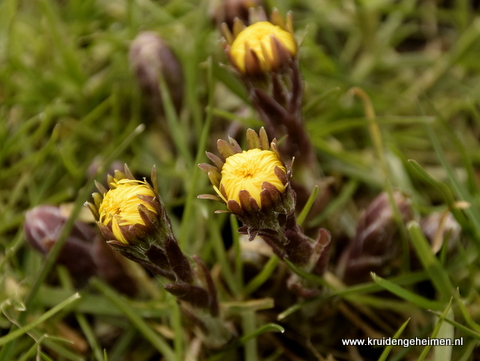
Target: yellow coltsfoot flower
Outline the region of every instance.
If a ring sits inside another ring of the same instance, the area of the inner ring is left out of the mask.
[[[243,73],[253,73],[273,71],[277,69],[291,57],[295,56],[297,47],[294,38],[292,34],[269,22],[258,22],[243,30],[237,37],[232,44],[230,48],[229,55],[233,65]]]
[[[125,179],[114,179],[110,185],[112,188],[106,192],[99,208],[99,221],[106,226],[111,226],[115,238],[125,244],[129,243],[122,232],[121,227],[139,225],[146,226],[138,207],[142,206],[155,214],[158,214],[151,202],[155,199],[155,194],[152,188],[144,181]]]
[[[144,180],[136,180],[125,165],[125,173],[116,170],[114,176],[108,175],[108,181],[109,189],[104,188],[101,184],[96,184],[100,192],[93,194],[94,204],[88,202],[87,204],[95,217],[98,225],[104,237],[109,242],[119,243],[125,245],[133,244],[141,242],[142,237],[150,231],[154,230],[155,224],[159,222],[158,218],[162,213],[163,206],[160,202],[157,193],[153,187]],[[152,175],[154,178],[154,171]]]
[[[189,262],[180,249],[172,231],[171,224],[157,190],[155,166],[152,170],[151,179],[153,186],[145,180],[136,180],[126,165],[123,172],[116,170],[113,176],[109,175],[107,181],[109,189],[97,183],[98,193],[93,193],[93,203],[86,203],[95,217],[99,229],[107,243],[126,257],[139,263],[148,268],[152,273],[157,274],[171,280],[180,280],[187,283],[191,283],[193,278]]]
[[[305,271],[317,274],[322,274],[327,264],[330,235],[327,230],[320,230],[318,240],[314,240],[305,235],[296,221],[295,216],[296,195],[290,184],[291,170],[287,168],[278,151],[277,143],[275,139],[270,143],[265,129],[261,128],[258,134],[252,129],[247,130],[246,139],[249,150],[243,150],[235,140],[230,137],[228,142],[224,140],[218,140],[217,145],[221,158],[207,151],[207,156],[215,165],[202,164],[198,165],[208,176],[217,195],[208,194],[199,196],[199,198],[216,200],[226,204],[229,212],[235,214],[242,224],[238,232],[249,236],[250,242],[258,235],[268,244],[279,258],[288,260]],[[290,286],[304,296],[309,297],[318,294],[317,290],[307,290],[297,280],[293,280]]]
[[[247,131],[247,137],[248,150],[243,150],[234,139],[229,138],[229,142],[222,140],[217,141],[217,145],[221,158],[207,151],[207,155],[215,165],[203,164],[198,165],[208,176],[217,195],[202,195],[198,198],[218,200],[226,204],[229,211],[243,218],[251,218],[251,223],[259,225],[277,221],[268,219],[273,215],[275,218],[277,213],[288,213],[293,212],[294,204],[294,198],[288,180],[290,173],[282,160],[278,151],[276,140],[269,143],[266,131],[262,127],[258,135],[252,128]]]
[[[243,190],[248,191],[250,195],[257,203],[260,209],[262,207],[261,199],[260,195],[263,189],[263,183],[267,182],[274,186],[282,193],[285,188],[285,186],[275,173],[275,167],[280,169],[276,171],[281,171],[285,173],[285,168],[277,156],[273,151],[255,148],[235,154],[227,158],[221,172],[222,177],[219,187],[223,187],[226,197],[215,187],[216,192],[227,202],[231,199],[240,203],[240,192]]]
[[[257,76],[271,72],[279,71],[284,67],[288,66],[295,57],[297,52],[297,44],[293,32],[292,17],[289,12],[286,24],[283,20],[276,9],[272,14],[271,21],[259,21],[252,24],[247,27],[239,20],[233,25],[233,35],[226,25],[222,28],[224,33],[225,41],[225,50],[232,64],[239,72],[248,76]]]

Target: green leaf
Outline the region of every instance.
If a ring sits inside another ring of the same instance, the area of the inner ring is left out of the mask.
[[[437,156],[446,172],[449,180],[458,198],[465,201],[471,201],[472,196],[467,188],[463,183],[459,181],[457,176],[446,158],[439,141],[435,133],[430,125],[426,125],[427,131]],[[467,215],[473,228],[476,242],[480,242],[480,216],[477,207],[473,204],[469,204],[471,205],[463,210]],[[476,22],[478,27],[480,27],[480,19]],[[468,165],[465,166],[468,170]],[[476,30],[480,30],[480,28]]]
[[[291,270],[298,275],[303,278],[316,284],[328,287],[332,287],[326,282],[324,278],[305,271],[301,269],[285,258],[284,261]]]
[[[191,221],[193,217],[195,206],[198,187],[201,183],[199,179],[201,173],[202,173],[197,165],[204,156],[207,145],[212,119],[212,111],[207,111],[206,117],[200,137],[197,153],[194,161],[193,170],[191,174],[191,179],[189,179],[189,186],[185,206],[185,210],[182,217],[181,229],[180,230],[179,244],[182,249],[188,246],[188,238],[192,229],[191,225]],[[208,65],[208,88],[209,92],[208,103],[210,107],[213,101],[213,93],[214,81],[212,75],[212,60],[209,58]],[[180,141],[186,144],[185,138],[178,141]],[[174,108],[172,111],[175,112]]]
[[[321,94],[312,99],[310,102],[304,105],[303,110],[304,113],[308,113],[313,108],[324,100],[332,96],[336,96],[338,97],[340,95],[341,89],[340,87],[334,87],[334,88],[327,90]]]
[[[308,299],[304,301],[299,302],[292,306],[291,306],[284,311],[277,315],[277,320],[280,321],[284,319],[289,316],[295,312],[308,305],[321,302],[321,298],[317,297],[318,298],[314,298]]]
[[[85,316],[80,313],[76,313],[75,315],[78,323],[89,344],[94,356],[97,361],[103,361],[102,353],[100,348],[99,343],[94,332],[92,328],[89,324]]]
[[[434,346],[435,357],[435,361],[450,361],[452,353],[453,345],[446,346]],[[437,334],[438,338],[443,339],[447,339],[454,340],[454,326],[447,322],[442,322],[440,326]],[[448,311],[445,312],[445,315],[440,318],[442,321],[448,316],[453,319],[454,314],[450,303]]]

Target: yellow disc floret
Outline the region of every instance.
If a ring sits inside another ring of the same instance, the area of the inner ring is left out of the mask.
[[[245,72],[245,60],[246,52],[249,48],[254,51],[258,58],[263,71],[271,70],[271,65],[273,62],[275,54],[272,48],[272,36],[276,38],[285,49],[293,56],[295,55],[297,48],[295,40],[292,34],[269,22],[264,21],[255,23],[249,26],[239,33],[233,42],[230,49],[230,55],[233,63],[241,72]]]
[[[262,190],[262,183],[269,182],[281,192],[285,189],[285,186],[280,180],[275,173],[275,167],[278,167],[285,172],[285,168],[275,152],[268,150],[263,150],[256,148],[232,155],[227,158],[222,168],[220,187],[224,187],[227,200],[217,188],[217,192],[226,202],[229,200],[234,200],[240,203],[239,198],[239,194],[241,190],[245,190],[249,192],[251,197],[255,199],[260,208],[261,204],[260,194]]]
[[[138,208],[140,204],[144,205],[149,211],[156,212],[153,206],[149,203],[141,199],[138,195],[155,198],[155,193],[145,181],[126,179],[120,180],[116,180],[111,184],[112,188],[105,194],[103,199],[99,208],[99,221],[108,227],[111,222],[111,229],[116,238],[123,243],[128,244],[120,229],[121,226],[127,226],[139,224],[144,226],[145,224],[139,212]]]

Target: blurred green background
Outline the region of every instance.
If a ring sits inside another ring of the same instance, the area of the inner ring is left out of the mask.
[[[342,240],[353,236],[360,213],[375,196],[390,187],[402,191],[411,198],[416,220],[433,212],[449,210],[463,229],[454,253],[437,257],[426,256],[417,272],[407,268],[387,285],[378,280],[345,288],[314,300],[318,313],[309,319],[312,303],[291,302],[292,318],[277,319],[288,299],[275,309],[269,294],[232,293],[236,282],[244,282],[228,261],[234,257],[235,221],[227,216],[212,213],[222,205],[196,199],[197,194],[212,193],[208,180],[195,165],[207,161],[204,150],[214,152],[216,139],[241,134],[248,126],[257,129],[262,125],[236,75],[227,68],[215,16],[216,3],[206,1],[96,0],[1,0],[0,5],[0,249],[0,360],[191,360],[216,356],[198,356],[173,299],[165,294],[159,281],[140,274],[142,294],[131,300],[97,284],[81,288],[82,299],[68,304],[58,313],[7,343],[18,323],[30,324],[76,292],[65,269],[49,263],[26,243],[23,228],[25,211],[41,204],[61,205],[81,219],[90,219],[82,205],[91,196],[94,178],[100,181],[112,162],[126,163],[138,177],[148,176],[153,165],[157,167],[160,190],[184,253],[201,255],[218,281],[220,299],[230,311],[241,335],[264,335],[246,340],[222,359],[267,360],[319,360],[332,354],[331,360],[367,360],[380,358],[384,348],[351,350],[342,346],[323,330],[353,327],[361,337],[372,329],[391,337],[408,318],[412,318],[402,337],[428,337],[439,331],[465,338],[464,346],[431,351],[428,360],[477,360],[479,356],[475,349],[480,338],[478,299],[480,228],[478,173],[480,162],[480,16],[478,2],[462,0],[266,1],[267,11],[275,7],[283,14],[292,9],[297,39],[302,43],[299,56],[304,82],[304,119],[324,175],[331,182],[332,196],[324,210],[313,218],[308,226],[328,228],[333,234],[332,273]],[[178,112],[167,93],[163,93],[163,111],[156,110],[149,95],[142,94],[128,55],[131,42],[143,30],[156,32],[175,53],[183,70],[183,103]],[[371,101],[381,133],[372,139],[363,103],[348,91],[354,86],[363,89]],[[422,360],[424,348],[393,349],[388,359]],[[415,223],[402,231],[415,245],[424,245]],[[438,290],[445,278],[460,291],[448,309],[450,291]],[[301,312],[311,322],[289,334],[289,326]],[[441,314],[452,322],[441,322],[428,311],[434,305]],[[274,327],[260,328],[273,322],[283,325],[287,332],[282,337]],[[383,159],[374,144],[381,138]],[[382,311],[383,322],[371,315]],[[74,340],[73,346],[55,337]]]

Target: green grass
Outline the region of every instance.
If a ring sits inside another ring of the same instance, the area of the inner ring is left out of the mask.
[[[267,1],[268,8],[277,7],[282,14],[293,10],[297,40],[304,37],[299,56],[304,84],[303,115],[330,195],[325,196],[323,187],[312,189],[310,208],[315,200],[326,199],[322,210],[298,211],[304,228],[326,228],[333,234],[328,273],[322,278],[308,275],[252,246],[236,235],[237,220],[213,211],[226,208],[220,203],[197,199],[198,194],[213,192],[207,178],[195,165],[208,161],[204,151],[216,152],[216,139],[241,134],[250,126],[258,131],[262,122],[249,103],[245,89],[234,73],[217,64],[227,63],[207,1],[98,0],[36,1],[3,0],[0,4],[0,340],[0,361],[21,360],[203,360],[316,360],[331,354],[335,360],[353,359],[358,354],[363,360],[477,360],[480,328],[479,298],[480,196],[478,177],[480,166],[480,9],[463,0],[449,2],[419,1]],[[239,337],[224,349],[197,353],[198,339],[159,279],[152,278],[136,265],[129,265],[141,292],[129,298],[96,278],[76,290],[55,261],[75,219],[89,217],[82,203],[90,199],[94,180],[104,183],[103,176],[113,161],[126,162],[137,177],[147,176],[155,163],[159,189],[183,251],[189,255],[199,255],[213,272],[222,310]],[[381,192],[399,190],[412,199],[413,219],[394,238],[403,251],[390,269],[359,284],[346,285],[337,272],[340,255],[366,206]],[[138,33],[146,30],[158,33],[178,56],[185,75],[182,111],[176,112],[169,93],[163,92],[164,114],[153,114],[146,96],[141,93],[129,63],[129,45]],[[62,235],[48,256],[41,255],[26,242],[23,227],[25,212],[41,203],[68,207],[71,216]],[[450,211],[462,229],[456,243],[434,255],[419,225],[421,219],[434,212]],[[464,346],[393,348],[343,347],[341,338],[370,337],[424,338],[437,336],[464,337]],[[300,299],[286,289],[285,278],[292,271],[323,287],[323,293],[311,300]],[[368,101],[351,94],[356,86],[368,96]]]

